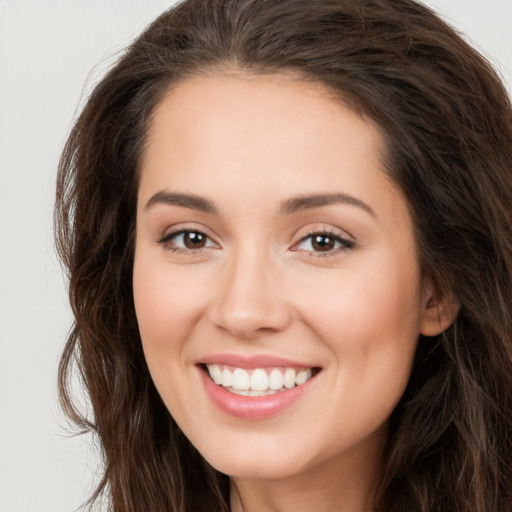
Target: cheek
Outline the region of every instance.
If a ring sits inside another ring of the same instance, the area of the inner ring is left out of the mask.
[[[164,353],[173,353],[180,348],[185,337],[197,321],[201,313],[201,288],[192,282],[187,274],[178,267],[174,268],[168,265],[150,261],[141,256],[136,258],[134,266],[133,281],[134,299],[139,329],[145,352],[149,361],[153,352]]]
[[[156,262],[150,257],[145,258],[140,254],[136,254],[133,276],[133,286],[135,307],[145,359],[154,383],[168,409],[179,414],[187,409],[187,388],[183,376],[191,370],[187,353],[187,341],[197,322],[201,310],[200,287],[195,287],[181,268],[173,268],[164,262]]]
[[[343,270],[331,276],[323,282],[318,282],[316,287],[304,285],[310,292],[301,296],[302,306],[305,320],[329,347],[340,368],[340,378],[360,380],[372,387],[386,386],[390,381],[397,384],[397,391],[408,379],[420,331],[421,307],[418,268],[407,259],[400,264],[398,259],[389,257],[389,261],[381,260],[379,265],[366,265]]]
[[[328,399],[332,407],[325,409],[332,411],[331,422],[341,421],[346,428],[363,436],[378,428],[386,422],[404,392],[409,380],[418,338],[420,316],[418,287],[414,285],[418,280],[415,272],[388,271],[385,275],[373,275],[368,267],[365,272],[350,271],[337,283],[331,282],[328,293],[316,293],[314,298],[304,299],[304,318],[331,351],[330,365],[335,371],[329,375],[332,394]]]
[[[364,333],[378,331],[383,339],[392,333],[409,332],[419,330],[419,295],[414,285],[415,279],[408,280],[401,277],[394,278],[389,274],[385,277],[373,279],[371,275],[354,273],[349,276],[341,276],[338,283],[333,279],[323,291],[316,291],[313,297],[310,291],[304,301],[306,306],[301,309],[307,311],[308,317],[323,331],[341,334],[362,335],[356,338],[364,339]]]

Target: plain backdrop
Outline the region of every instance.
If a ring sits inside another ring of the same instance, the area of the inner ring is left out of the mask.
[[[0,0],[0,512],[69,512],[78,508],[88,495],[98,474],[99,459],[89,436],[70,436],[67,424],[56,403],[56,378],[58,359],[71,321],[64,279],[54,252],[52,234],[52,213],[56,169],[60,153],[78,107],[121,49],[153,18],[172,4],[171,0]],[[428,0],[427,4],[439,11],[494,63],[512,91],[512,0]]]

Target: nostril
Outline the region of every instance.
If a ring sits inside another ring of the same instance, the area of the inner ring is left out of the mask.
[[[266,270],[262,270],[262,261],[255,261],[255,255],[244,250],[244,254],[240,254],[237,262],[231,262],[230,266],[224,269],[228,274],[217,290],[216,298],[210,303],[209,317],[211,322],[218,328],[241,340],[253,338],[260,335],[273,333],[284,329],[289,325],[291,318],[288,302],[281,297],[279,292],[278,279],[271,279],[269,274]]]
[[[211,321],[217,328],[229,333],[234,337],[240,340],[249,340],[259,336],[271,334],[281,331],[290,325],[291,315],[287,310],[285,305],[276,303],[272,307],[268,307],[263,304],[248,304],[244,305],[239,303],[235,306],[228,307],[226,304],[221,304],[214,307],[210,317]]]

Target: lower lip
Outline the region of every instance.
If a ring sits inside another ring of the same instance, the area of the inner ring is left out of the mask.
[[[199,369],[202,381],[208,395],[215,405],[225,413],[239,418],[251,420],[258,420],[268,418],[278,414],[298,401],[310,388],[316,376],[301,385],[285,391],[280,391],[270,395],[255,397],[251,397],[234,394],[215,384],[202,368]]]

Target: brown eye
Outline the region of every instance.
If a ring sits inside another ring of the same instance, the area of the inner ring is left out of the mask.
[[[333,250],[335,247],[336,241],[333,237],[320,234],[312,236],[311,244],[313,249],[316,251],[321,252]]]
[[[292,249],[306,252],[307,253],[320,255],[321,254],[326,256],[331,255],[336,255],[341,251],[353,248],[355,243],[335,233],[325,232],[316,232],[305,237]]]
[[[207,237],[201,233],[191,231],[183,233],[183,244],[186,248],[191,249],[195,249],[202,248],[206,246]]]
[[[218,247],[207,235],[199,231],[187,230],[182,230],[167,235],[159,241],[166,249],[174,251],[191,251],[211,247]]]

